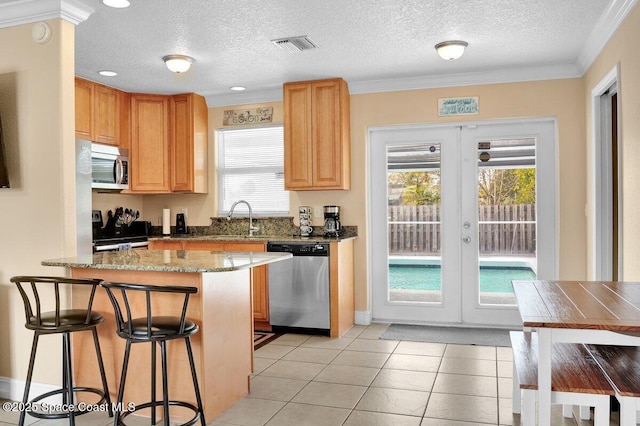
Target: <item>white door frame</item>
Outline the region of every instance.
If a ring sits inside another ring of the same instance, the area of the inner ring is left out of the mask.
[[[592,218],[592,279],[599,280],[612,279],[612,260],[610,255],[612,251],[613,238],[609,224],[612,219],[611,162],[611,122],[603,126],[603,120],[608,120],[610,116],[610,106],[603,101],[603,96],[614,86],[618,94],[618,111],[620,111],[620,73],[619,66],[617,63],[598,84],[591,90],[592,114],[592,136],[590,143],[591,162],[589,166],[592,178],[590,192],[592,196],[589,210]],[[622,280],[623,262],[622,240],[623,236],[622,228],[623,223],[619,219],[618,224],[618,277]],[[618,178],[618,192],[622,195],[622,179]],[[622,146],[618,143],[618,159],[622,158]],[[619,196],[619,215],[621,215],[623,199]],[[620,131],[620,118],[618,118],[618,131]],[[621,173],[620,162],[617,172]]]
[[[380,272],[372,253],[374,245],[381,244],[373,239],[373,223],[375,190],[381,191],[377,186],[372,183],[374,174],[372,154],[373,146],[372,134],[376,132],[411,129],[416,130],[422,130],[426,133],[437,129],[502,124],[549,122],[553,123],[551,139],[543,148],[546,152],[544,156],[547,160],[542,165],[543,170],[538,170],[542,182],[537,183],[545,188],[552,188],[553,195],[548,197],[538,197],[538,223],[545,223],[544,227],[539,227],[539,236],[537,249],[539,268],[538,273],[539,279],[557,279],[558,273],[558,176],[557,166],[558,162],[557,124],[555,118],[537,118],[531,119],[516,120],[512,119],[452,123],[442,124],[373,127],[368,129],[367,154],[367,183],[369,188],[367,196],[367,233],[369,240],[367,247],[367,257],[369,306],[374,320],[387,321],[397,320],[393,318],[378,318],[374,312],[374,292],[373,283],[374,279]],[[451,235],[461,238],[462,221],[459,219],[451,231]],[[450,321],[451,324],[459,324],[460,322]],[[545,192],[538,190],[538,195]]]

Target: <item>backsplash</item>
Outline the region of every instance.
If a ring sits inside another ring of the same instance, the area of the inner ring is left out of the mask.
[[[220,235],[241,235],[248,234],[249,226],[249,218],[233,218],[229,221],[226,217],[211,217],[211,226],[188,226],[189,234],[193,236]],[[253,225],[258,227],[258,231],[254,231],[254,237],[267,236],[299,236],[300,232],[299,227],[294,224],[293,217],[279,217],[259,217],[253,219]],[[357,226],[343,226],[341,237],[344,238],[357,236]],[[322,226],[313,226],[313,236],[323,236],[324,231]],[[156,236],[162,235],[162,226],[152,226],[151,235]],[[175,234],[175,227],[171,225],[171,233]]]

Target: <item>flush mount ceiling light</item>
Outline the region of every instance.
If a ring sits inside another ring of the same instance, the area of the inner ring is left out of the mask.
[[[442,59],[449,60],[454,60],[460,58],[463,54],[468,44],[467,42],[459,40],[452,40],[448,41],[441,42],[435,45],[435,48]]]
[[[182,73],[188,71],[194,61],[194,59],[188,56],[182,55],[167,55],[162,58],[166,65],[169,70],[176,73]]]
[[[117,72],[108,70],[103,70],[98,72],[100,75],[108,77],[113,77],[118,75]]]
[[[230,87],[230,90],[235,91],[242,91],[246,90],[246,87],[242,86],[234,86]]]
[[[127,0],[102,0],[103,4],[104,4],[109,7],[116,8],[125,8],[130,6],[130,2]]]

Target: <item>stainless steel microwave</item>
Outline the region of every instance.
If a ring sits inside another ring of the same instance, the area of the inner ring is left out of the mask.
[[[92,188],[100,189],[123,190],[129,188],[129,165],[128,150],[112,146],[95,143],[91,143]]]

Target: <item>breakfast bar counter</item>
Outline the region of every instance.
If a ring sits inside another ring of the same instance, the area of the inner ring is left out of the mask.
[[[290,258],[290,254],[277,253],[186,251],[180,250],[128,250],[42,261],[43,266],[68,267],[73,278],[98,278],[106,281],[144,284],[193,286],[199,289],[190,299],[187,317],[197,323],[200,329],[192,338],[196,368],[202,395],[205,415],[208,423],[248,393],[253,357],[253,334],[251,276],[252,268]],[[96,293],[93,310],[101,313],[105,320],[98,329],[111,398],[115,401],[126,341],[117,336],[113,308],[104,290],[100,288]],[[148,345],[133,345],[128,372],[127,387],[123,401],[139,404],[150,400],[150,353]],[[187,355],[183,345],[169,345],[169,396],[173,399],[195,402]],[[98,370],[90,333],[77,333],[73,340],[74,360],[74,379],[90,387],[101,387],[99,377],[92,373]],[[181,305],[181,296],[179,300],[164,300],[153,307],[155,315],[169,315],[175,311],[175,304]],[[190,413],[176,411],[175,420],[188,420]],[[81,299],[82,295],[74,292],[72,301]]]

